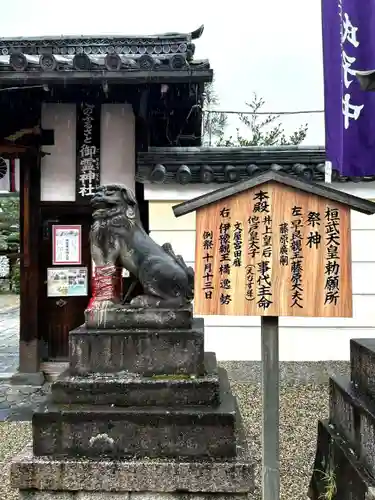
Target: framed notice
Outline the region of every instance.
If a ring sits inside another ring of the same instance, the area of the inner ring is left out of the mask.
[[[53,252],[52,265],[81,265],[81,239],[82,229],[80,225],[53,225]]]
[[[87,275],[88,271],[87,267],[62,267],[58,268],[47,268],[47,297],[61,297],[88,296],[88,277]]]

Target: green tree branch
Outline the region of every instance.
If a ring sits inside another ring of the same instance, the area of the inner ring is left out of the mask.
[[[240,132],[240,128],[237,128],[236,137],[226,137],[225,133],[227,124],[227,117],[222,113],[205,113],[203,121],[203,127],[204,145],[231,147],[293,145],[301,144],[305,140],[308,129],[308,124],[303,124],[288,137],[280,120],[280,115],[239,114],[238,117],[240,121],[248,130],[245,134]],[[254,92],[252,101],[244,103],[249,107],[249,112],[256,113],[260,112],[265,103],[264,99],[258,96]],[[209,84],[207,95],[208,99],[205,109],[209,109],[208,104],[218,107],[219,101],[212,84]]]

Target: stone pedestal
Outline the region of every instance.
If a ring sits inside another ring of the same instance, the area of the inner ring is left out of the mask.
[[[155,375],[174,375],[181,374],[203,376],[204,370],[204,330],[203,319],[195,319],[191,327],[185,329],[179,328],[169,329],[165,328],[157,330],[148,328],[106,329],[88,329],[85,325],[70,332],[70,373],[84,375],[91,373],[112,373],[127,372],[150,376]]]
[[[329,493],[336,492],[328,498],[340,500],[366,500],[375,499],[375,423],[375,340],[371,339],[357,340],[351,340],[351,377],[331,377],[329,382],[330,392],[330,407],[329,420],[320,422],[318,426],[318,437],[316,457],[309,491],[309,495],[312,500],[327,498]]]
[[[218,498],[245,498],[253,489],[253,467],[243,435],[242,425],[235,398],[231,392],[226,372],[218,368],[214,353],[204,353],[204,324],[202,319],[186,319],[186,311],[182,315],[186,326],[150,328],[149,321],[125,329],[93,328],[84,325],[70,333],[70,368],[53,383],[47,404],[33,415],[33,444],[13,460],[11,476],[13,487],[18,488],[22,498],[84,500],[145,498],[156,497],[160,500],[171,500],[181,497],[197,500],[202,495]]]
[[[98,328],[111,329],[119,329],[134,328],[135,324],[139,328],[148,328],[156,330],[168,328],[168,329],[177,328],[190,328],[192,324],[192,307],[190,306],[174,310],[162,308],[155,308],[155,309],[140,307],[128,306],[117,306],[113,305],[112,307],[107,307],[104,312],[100,309],[87,309],[85,312],[85,324],[90,330]]]

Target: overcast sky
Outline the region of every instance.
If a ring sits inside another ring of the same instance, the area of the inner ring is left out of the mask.
[[[6,2],[1,6],[0,33],[1,37],[76,34],[153,34],[168,31],[190,32],[204,23],[205,29],[201,39],[196,40],[196,58],[209,58],[215,73],[216,86],[221,102],[220,108],[227,110],[245,110],[245,100],[251,100],[252,92],[256,92],[266,100],[265,111],[323,109],[323,81],[320,1],[282,0],[233,0],[226,2],[207,0],[190,0],[186,2],[145,0],[135,1],[114,0],[110,2],[81,0],[66,0],[59,2],[52,0],[19,0],[15,2]],[[285,127],[291,131],[302,122],[309,123],[309,132],[305,145],[324,145],[324,123],[323,114],[288,117],[284,119]],[[238,123],[232,117],[231,129]]]

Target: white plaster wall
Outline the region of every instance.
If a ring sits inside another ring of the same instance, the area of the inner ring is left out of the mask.
[[[134,191],[135,187],[135,120],[131,105],[127,104],[105,104],[102,106],[101,119],[101,184],[122,183]]]
[[[46,129],[53,129],[56,143],[52,146],[44,146],[42,150],[50,154],[42,158],[41,165],[41,201],[75,201],[76,157],[76,105],[61,103],[44,103],[42,109],[42,127]],[[131,106],[127,104],[106,104],[102,106],[101,117],[101,183],[121,183],[125,184],[134,190],[135,178],[135,121]]]
[[[355,338],[375,337],[375,215],[369,216],[353,211],[351,215],[352,237],[353,318],[280,318],[280,360],[287,361],[349,360],[349,339]],[[218,187],[216,186],[175,186],[171,187],[148,185],[145,188],[145,198],[149,200],[151,236],[159,243],[170,242],[177,253],[181,254],[189,265],[194,266],[195,250],[195,215],[191,214],[175,219],[171,207],[181,201],[191,199]],[[260,318],[239,316],[205,316],[206,334],[205,349],[216,352],[219,360],[261,360],[260,333]],[[375,183],[339,184],[333,187],[366,199],[375,199]]]
[[[54,146],[43,146],[43,151],[50,154],[43,157],[41,161],[41,201],[75,201],[75,183],[76,161],[76,104],[54,103],[43,103],[41,120],[42,128],[54,130]]]

